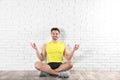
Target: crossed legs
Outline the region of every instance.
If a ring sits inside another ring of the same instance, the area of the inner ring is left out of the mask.
[[[51,68],[48,64],[44,63],[40,62],[42,61],[39,61],[35,62],[35,67],[37,70],[45,72],[50,74],[57,75],[60,73],[58,72],[65,71],[66,71],[72,68],[73,65],[71,61],[68,61],[62,64],[56,69],[55,70],[51,69]]]

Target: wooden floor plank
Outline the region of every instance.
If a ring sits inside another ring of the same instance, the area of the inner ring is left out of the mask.
[[[37,71],[0,71],[0,80],[120,80],[120,72],[118,71],[72,71],[74,70],[70,71],[70,77],[66,79],[62,79],[57,77],[39,77],[39,72]]]

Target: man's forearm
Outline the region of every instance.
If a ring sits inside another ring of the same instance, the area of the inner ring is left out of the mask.
[[[67,59],[70,60],[72,59],[70,58],[72,58],[75,51],[73,49],[69,54]]]
[[[39,51],[40,50],[36,49],[36,53],[38,58],[39,58],[40,61],[43,61],[43,57]]]

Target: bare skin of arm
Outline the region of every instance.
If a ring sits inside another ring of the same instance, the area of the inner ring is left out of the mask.
[[[42,50],[40,53],[35,43],[31,43],[32,48],[36,51],[36,54],[40,61],[44,61],[46,57],[46,51],[45,50],[46,44],[43,45]]]
[[[66,59],[67,61],[68,59],[68,61],[72,59],[70,58],[72,58],[75,51],[79,49],[79,45],[75,44],[71,52],[68,50],[67,45],[65,45],[65,51],[64,55]]]

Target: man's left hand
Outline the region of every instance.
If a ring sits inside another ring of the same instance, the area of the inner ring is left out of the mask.
[[[79,45],[77,44],[76,43],[73,49],[75,51],[79,49]]]

